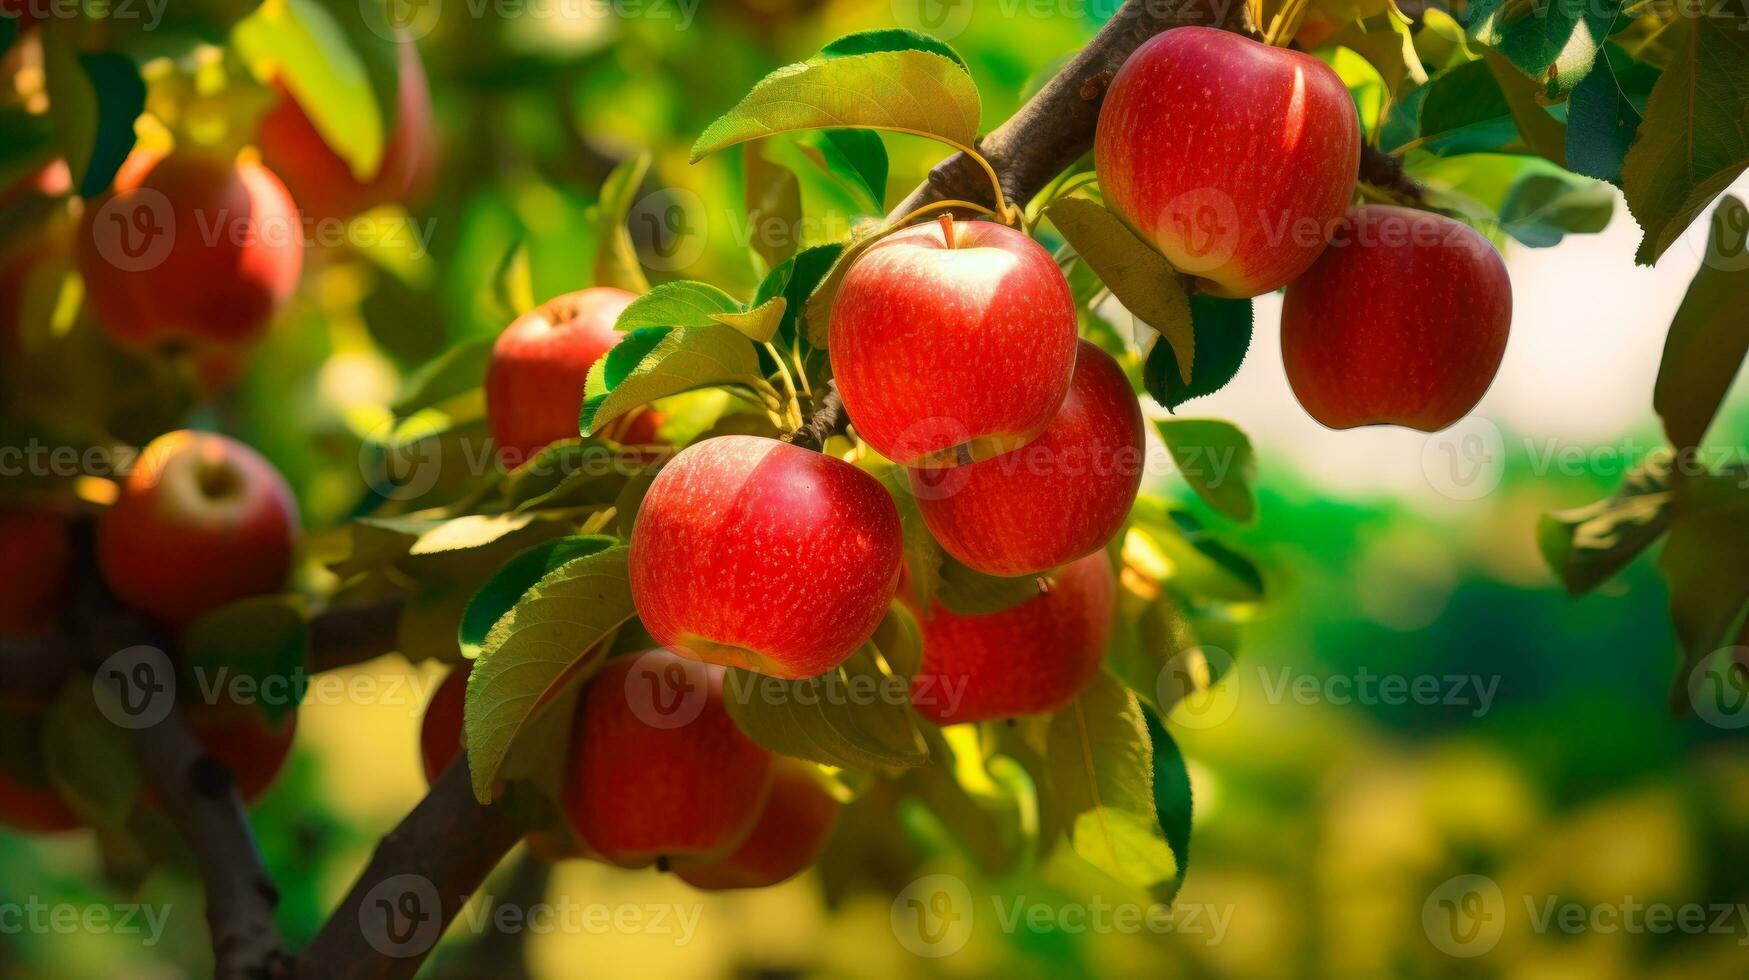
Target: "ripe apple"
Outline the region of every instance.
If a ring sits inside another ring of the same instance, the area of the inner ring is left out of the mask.
[[[318,221],[344,219],[389,202],[413,204],[426,193],[435,174],[438,149],[428,80],[416,44],[403,38],[398,45],[398,85],[393,123],[377,174],[368,181],[360,181],[349,164],[332,149],[282,80],[273,82],[281,101],[261,119],[258,139],[263,161],[283,178],[307,218]]]
[[[1015,607],[986,615],[958,615],[938,605],[921,623],[924,646],[922,665],[911,684],[911,702],[920,715],[940,725],[987,720],[1056,711],[1070,703],[1098,670],[1110,632],[1115,603],[1115,584],[1108,557],[1102,551],[1082,557],[1047,578],[1047,590]]]
[[[923,519],[938,542],[963,564],[991,575],[1012,577],[1045,571],[1100,549],[1123,525],[1141,483],[1145,446],[1144,422],[1139,404],[1119,364],[1095,345],[1082,339],[1069,391],[1054,419],[1034,441],[1001,456],[949,470],[911,470],[909,475]]]
[[[79,235],[77,260],[92,308],[113,340],[128,347],[147,348],[175,345],[234,347],[254,340],[297,285],[303,263],[303,232],[295,204],[278,177],[263,165],[189,151],[162,157],[146,152],[135,153],[117,176],[114,193],[88,205]]]
[[[462,747],[464,707],[467,682],[471,667],[465,665],[454,668],[438,687],[428,702],[422,722],[420,736],[421,761],[428,784],[435,784],[443,771],[452,763]]]
[[[574,724],[573,750],[566,782],[565,810],[587,847],[608,861],[627,868],[680,859],[710,860],[731,853],[747,836],[766,801],[771,779],[771,756],[742,733],[728,713],[723,697],[724,668],[688,660],[663,649],[611,659],[583,692]]]
[[[1431,212],[1381,205],[1351,208],[1330,248],[1287,290],[1281,317],[1282,350],[1288,378],[1302,406],[1318,422],[1335,429],[1374,424],[1395,424],[1430,432],[1444,428],[1474,408],[1494,378],[1507,343],[1512,307],[1511,285],[1502,258],[1482,235],[1460,222]]]
[[[588,370],[625,336],[613,329],[619,314],[636,298],[633,293],[612,287],[595,287],[558,296],[518,317],[496,338],[486,380],[488,427],[506,465],[516,466],[553,441],[579,437],[579,417]]]
[[[1075,355],[1077,316],[1069,288],[1050,253],[1023,233],[995,222],[944,220],[903,229],[871,245],[846,271],[832,309],[829,354],[844,408],[859,435],[882,454],[900,464],[924,467],[948,466],[998,455],[1027,443],[1048,425],[1066,393]]]
[[[290,753],[296,730],[296,713],[290,714],[271,725],[255,711],[229,708],[217,708],[191,712],[190,720],[196,736],[211,756],[229,770],[244,801],[252,803],[265,793],[280,773]]]
[[[766,438],[730,434],[701,441],[680,452],[654,479],[639,511],[630,540],[629,569],[632,595],[641,621],[656,641],[709,663],[740,667],[783,678],[813,677],[837,666],[873,634],[895,594],[901,560],[900,526],[893,500],[876,479],[839,459]]]
[[[749,837],[730,855],[713,862],[676,868],[677,875],[693,886],[705,890],[717,890],[766,887],[787,880],[815,863],[826,844],[840,809],[840,803],[824,788],[811,765],[780,755],[774,758],[770,795]]]
[[[296,503],[288,486],[272,464],[246,445],[218,434],[182,430],[162,436],[148,445],[120,488],[118,499],[101,518],[97,532],[97,564],[111,587],[125,602],[179,629],[207,611],[244,597],[277,591],[284,585],[300,525]]]
[[[1141,45],[1117,72],[1104,97],[1095,138],[1096,167],[1106,204],[1182,272],[1199,277],[1201,290],[1225,297],[1250,297],[1278,289],[1302,273],[1323,249],[1330,225],[1340,218],[1353,193],[1361,147],[1357,110],[1340,77],[1315,57],[1210,28],[1182,27],[1165,31]]]
[[[72,561],[72,544],[65,520],[59,515],[47,511],[17,508],[0,511],[0,634],[24,635],[51,631],[69,584]]]

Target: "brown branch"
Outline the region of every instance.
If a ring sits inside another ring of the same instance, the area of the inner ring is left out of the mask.
[[[1369,144],[1363,144],[1358,176],[1360,181],[1391,192],[1412,202],[1420,202],[1423,195],[1421,186],[1408,175],[1400,158],[1386,153]]]
[[[521,832],[501,805],[480,806],[473,795],[464,752],[445,770],[427,796],[378,845],[371,860],[341,904],[297,960],[297,976],[325,980],[411,978],[464,904],[519,838]]]
[[[86,559],[69,621],[83,627],[83,665],[98,681],[110,684],[123,710],[142,723],[162,709],[163,717],[130,729],[132,747],[147,785],[190,851],[203,886],[216,978],[288,978],[292,966],[274,917],[279,894],[258,852],[242,799],[229,770],[211,755],[190,726],[180,698],[165,706],[155,698],[174,697],[175,679],[168,640],[141,616],[124,606],[108,591],[93,564],[88,540],[82,540],[81,554]],[[152,647],[159,655],[130,658],[122,669],[111,658],[134,647]]]
[[[313,674],[368,661],[397,649],[397,625],[406,600],[399,597],[368,603],[330,608],[310,620],[308,668]]]
[[[827,383],[827,388],[819,400],[818,406],[804,425],[783,437],[782,441],[808,449],[820,450],[831,436],[842,431],[848,422],[836,384],[834,380]]]

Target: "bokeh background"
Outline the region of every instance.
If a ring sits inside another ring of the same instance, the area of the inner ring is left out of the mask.
[[[1608,228],[1546,249],[1508,248],[1517,308],[1501,375],[1473,418],[1435,437],[1404,431],[1328,432],[1300,412],[1287,386],[1275,337],[1279,296],[1258,300],[1256,341],[1236,382],[1182,412],[1235,420],[1258,448],[1259,520],[1239,533],[1271,587],[1223,685],[1167,720],[1188,759],[1197,801],[1190,871],[1169,932],[1076,925],[1101,883],[1072,888],[1037,867],[983,878],[921,811],[843,836],[889,835],[974,895],[969,942],[949,956],[916,956],[893,928],[891,895],[807,877],[758,894],[707,897],[668,877],[571,862],[544,873],[514,857],[426,967],[429,976],[1459,976],[1560,977],[1745,976],[1749,962],[1749,741],[1726,720],[1677,717],[1670,708],[1676,653],[1662,580],[1648,557],[1584,600],[1567,600],[1534,546],[1537,516],[1606,496],[1625,469],[1661,443],[1650,397],[1665,329],[1701,256],[1694,238],[1649,270],[1632,265],[1638,231],[1620,203]],[[763,74],[850,30],[917,26],[945,36],[966,58],[983,93],[985,129],[1011,114],[1037,78],[1092,35],[1116,1],[623,0],[428,0],[416,22],[445,140],[440,186],[414,217],[430,232],[429,254],[332,255],[315,259],[296,302],[245,367],[239,394],[210,419],[260,447],[293,481],[313,528],[340,522],[360,505],[359,447],[384,420],[402,379],[437,351],[504,326],[490,286],[501,256],[524,240],[538,297],[585,285],[595,244],[586,210],[611,164],[644,149],[655,156],[651,192],[630,220],[653,278],[700,278],[746,292],[758,277],[747,255],[738,154],[687,164],[691,139]],[[384,833],[422,796],[417,719],[442,670],[390,656],[313,690],[290,769],[255,811],[268,863],[282,890],[281,925],[294,944],[311,936]],[[169,910],[161,937],[0,926],[0,975],[11,977],[171,977],[204,970],[206,933],[191,881],[161,871],[131,899]],[[78,834],[43,841],[0,834],[0,895],[52,905],[115,904],[90,842]],[[811,243],[841,238],[862,206],[798,158]],[[890,201],[907,192],[942,151],[925,141],[890,136]],[[1749,395],[1739,383],[1713,432],[1714,445],[1749,447]],[[1443,900],[1478,901],[1495,934],[1453,935],[1438,911]],[[509,930],[489,923],[493,906],[548,902],[557,919]],[[1010,924],[998,910],[1018,904],[1051,914]],[[1168,471],[1162,492],[1201,507]],[[657,907],[696,925],[649,926]]]

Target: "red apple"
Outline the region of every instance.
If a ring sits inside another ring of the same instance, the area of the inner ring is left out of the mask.
[[[723,668],[687,660],[661,649],[610,660],[588,686],[579,702],[564,807],[581,839],[603,859],[626,868],[682,859],[710,860],[731,853],[747,837],[766,800],[771,778],[771,756],[739,730],[723,704]]]
[[[1024,445],[1045,428],[1063,400],[1073,365],[1077,327],[1076,308],[1067,284],[1049,252],[1021,232],[991,221],[945,221],[904,228],[869,247],[846,271],[832,309],[829,354],[844,407],[859,436],[894,462],[912,466],[947,466],[987,458]]]
[[[699,889],[714,890],[767,887],[789,879],[815,863],[828,840],[841,805],[825,788],[811,765],[779,755],[774,760],[770,796],[750,835],[731,855],[713,862],[676,868],[678,876]]]
[[[1105,95],[1096,132],[1095,155],[1100,188],[1109,207],[1162,252],[1177,270],[1200,278],[1200,289],[1222,297],[1250,297],[1278,289],[1301,274],[1323,249],[1331,224],[1341,217],[1354,192],[1361,144],[1357,110],[1343,82],[1328,66],[1309,54],[1268,46],[1230,32],[1200,27],[1180,27],[1163,32],[1140,46],[1117,72]]]
[[[1282,350],[1288,378],[1302,406],[1318,422],[1335,429],[1374,424],[1395,424],[1430,432],[1446,427],[1470,411],[1486,392],[1501,362],[1508,337],[1512,307],[1511,284],[1500,256],[1484,237],[1459,221],[1428,212],[1384,205],[1351,208],[1329,250],[1287,290],[1281,317]]]
[[[273,465],[248,446],[220,435],[183,430],[162,436],[148,445],[97,528],[98,565],[112,588],[125,602],[178,628],[204,613],[244,597],[277,591],[285,584],[299,527],[296,503],[288,486]]]
[[[332,149],[282,80],[274,83],[281,100],[261,121],[258,140],[264,162],[283,177],[306,217],[319,221],[345,219],[390,201],[412,205],[428,190],[437,165],[437,142],[428,80],[416,44],[404,39],[398,45],[398,85],[393,126],[376,175],[366,182],[357,178],[350,165]]]
[[[919,509],[932,534],[950,554],[968,566],[993,575],[1012,577],[1044,571],[1099,550],[1122,527],[1140,486],[1145,448],[1144,422],[1139,404],[1119,364],[1097,346],[1085,340],[1079,342],[1075,372],[1060,410],[1041,435],[1025,446],[997,457],[950,470],[911,470],[910,476]]]
[[[165,345],[238,346],[254,340],[297,285],[303,262],[303,231],[293,200],[274,173],[258,164],[189,152],[163,157],[137,152],[117,176],[113,195],[88,204],[79,237],[77,258],[92,308],[112,339],[126,346],[146,349]]]
[[[632,595],[644,626],[657,641],[705,661],[786,678],[812,677],[837,666],[873,634],[895,593],[901,558],[900,525],[892,498],[874,477],[839,459],[766,438],[734,435],[706,439],[680,452],[652,481],[631,534],[629,562]]]
[[[72,545],[66,522],[60,515],[40,510],[8,509],[0,512],[0,634],[36,634],[51,631],[68,588],[72,563]]]
[[[283,768],[293,743],[296,729],[296,712],[271,725],[256,712],[223,708],[191,713],[190,721],[197,737],[210,755],[229,770],[244,802],[254,802],[269,789]]]
[[[463,722],[465,697],[470,665],[463,665],[452,670],[433,694],[426,708],[421,727],[420,738],[421,761],[428,784],[435,784],[439,776],[454,760],[462,748]]]
[[[1017,606],[993,614],[969,616],[956,614],[938,605],[930,616],[921,618],[924,646],[922,665],[912,682],[911,702],[921,716],[942,725],[1052,712],[1069,704],[1098,670],[1109,635],[1115,604],[1115,584],[1108,557],[1102,552],[1082,557],[1047,578],[1047,591]]]
[[[636,298],[634,293],[611,287],[596,287],[558,296],[515,319],[495,341],[486,381],[488,427],[507,466],[519,465],[540,449],[555,441],[580,436],[579,417],[589,368],[625,336],[613,328],[620,313]]]

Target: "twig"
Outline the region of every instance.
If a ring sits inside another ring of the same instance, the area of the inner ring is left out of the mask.
[[[480,806],[473,795],[464,752],[445,770],[427,796],[378,845],[371,860],[342,902],[297,960],[298,977],[325,980],[411,978],[467,900],[520,837],[520,831],[501,805]]]
[[[820,450],[831,436],[842,431],[847,422],[835,381],[829,381],[814,412],[802,426],[784,436],[783,441],[806,449]]]
[[[330,609],[311,619],[308,669],[313,673],[331,670],[367,661],[397,649],[397,625],[406,600],[397,598]]]

